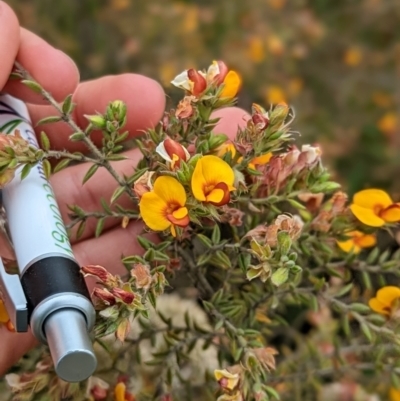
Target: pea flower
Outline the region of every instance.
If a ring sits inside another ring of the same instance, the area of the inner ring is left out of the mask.
[[[127,391],[125,383],[121,382],[120,382],[115,386],[114,393],[114,400],[117,401],[135,401],[135,397],[130,393]]]
[[[253,169],[251,170],[256,170],[258,165],[264,165],[268,163],[272,157],[274,155],[270,152],[261,155],[252,159],[248,164],[248,168]]]
[[[348,239],[344,241],[338,241],[337,243],[340,248],[345,252],[349,253],[350,252],[357,254],[364,248],[368,248],[374,246],[376,243],[376,236],[374,235],[366,234],[360,231],[355,230],[347,233]]]
[[[230,191],[236,190],[233,186],[234,180],[235,179],[233,169],[224,161],[216,156],[208,155],[199,159],[197,163],[192,176],[191,185],[193,194],[196,199],[202,202],[207,202],[217,206],[221,206],[230,202]]]
[[[1,299],[0,302],[0,323],[5,324],[9,321],[9,317],[3,301]]]
[[[205,77],[203,73],[194,69],[186,70],[174,78],[174,80],[170,82],[175,86],[182,89],[186,90],[190,94],[197,97],[202,94],[205,90],[207,86],[207,82]]]
[[[376,227],[380,227],[387,223],[400,222],[400,203],[394,203],[387,193],[378,189],[366,189],[368,190],[363,190],[355,194],[353,198],[353,202],[350,207],[351,210],[356,217],[363,223],[369,226]]]
[[[385,286],[377,291],[376,297],[369,300],[369,305],[372,310],[378,313],[385,315],[390,316],[392,309],[395,305],[395,303],[400,297],[400,288],[393,286]]]
[[[231,391],[237,388],[238,384],[239,384],[240,376],[238,373],[232,373],[225,369],[221,370],[215,370],[214,373],[215,378],[218,382],[220,385],[222,389]]]
[[[170,228],[172,235],[176,236],[176,230],[175,226],[186,227],[190,222],[187,208],[185,207],[187,196],[184,188],[174,177],[162,176],[156,179],[153,190],[144,194],[143,195],[139,204],[140,213],[143,220],[148,227],[155,231],[163,231]]]
[[[180,167],[180,161],[182,160],[186,162],[190,159],[190,155],[186,148],[177,142],[168,137],[157,146],[156,151],[159,155],[169,163],[172,170],[176,167]]]
[[[233,70],[228,71],[227,65],[221,61],[214,61],[208,69],[206,73],[192,69],[186,70],[175,77],[171,83],[177,87],[185,90],[190,94],[198,98],[206,89],[208,85],[214,84],[218,85],[225,85],[220,93],[220,97],[225,98],[230,98],[235,97],[241,85],[241,77]]]
[[[393,387],[391,387],[389,391],[389,397],[390,401],[400,401],[400,389],[397,389]]]

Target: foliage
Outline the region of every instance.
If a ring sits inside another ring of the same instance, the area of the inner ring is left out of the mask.
[[[70,205],[72,221],[70,228],[76,227],[79,236],[89,218],[97,219],[96,235],[101,235],[106,218],[119,218],[124,228],[130,219],[141,217],[145,225],[141,236],[132,239],[141,245],[144,254],[125,256],[126,277],[115,276],[99,265],[82,266],[82,273],[96,278],[99,284],[92,293],[98,316],[94,332],[101,366],[88,383],[69,385],[56,378],[49,359],[33,353],[26,363],[19,366],[5,378],[18,400],[101,399],[130,400],[265,400],[340,399],[378,400],[389,392],[395,401],[400,375],[398,329],[400,289],[390,284],[400,270],[400,252],[392,236],[400,217],[400,207],[384,190],[372,189],[358,192],[350,202],[323,164],[319,147],[304,145],[299,149],[293,144],[296,134],[292,129],[293,111],[282,101],[267,110],[256,104],[234,137],[213,132],[218,121],[213,112],[234,104],[241,77],[222,62],[215,62],[205,71],[187,70],[172,81],[186,93],[176,108],[167,111],[157,127],[149,130],[134,144],[144,155],[131,176],[120,177],[113,166],[124,157],[126,106],[117,100],[109,104],[104,113],[87,117],[87,127],[79,127],[72,119],[73,104],[69,96],[61,106],[18,64],[14,73],[28,86],[40,92],[60,114],[41,123],[62,119],[75,130],[70,140],[86,143],[90,154],[52,151],[46,133],[42,134],[42,150],[25,145],[18,136],[12,141],[1,135],[0,163],[2,176],[11,179],[10,171],[42,161],[48,174],[66,167],[68,163],[86,161],[91,163],[83,182],[91,179],[103,167],[114,177],[118,185],[110,200],[102,200],[102,210],[88,213],[78,205]],[[91,134],[101,130],[104,145],[98,149],[92,142]],[[132,201],[129,210],[118,203],[124,193]],[[56,168],[50,161],[59,158]],[[376,246],[378,238],[384,246]]]

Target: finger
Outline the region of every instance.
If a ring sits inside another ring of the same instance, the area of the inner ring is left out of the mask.
[[[17,54],[20,41],[20,36],[18,19],[10,7],[2,1],[0,1],[0,89],[1,91],[10,75]]]
[[[67,95],[74,92],[79,82],[79,72],[77,67],[70,57],[61,51],[56,49],[35,34],[25,29],[21,28],[19,33],[20,37],[19,49],[16,59],[30,74],[39,83],[58,101],[62,101]],[[4,91],[27,102],[43,104],[47,103],[40,94],[36,93],[17,80],[10,80],[5,86]]]
[[[0,354],[0,377],[2,377],[12,365],[13,365],[24,355],[33,347],[38,344],[37,340],[34,337],[31,332],[23,333],[17,333],[8,331],[4,325],[1,325],[0,330],[0,335],[2,346],[2,351]]]
[[[86,82],[79,85],[73,96],[73,103],[77,104],[72,116],[80,127],[86,127],[88,123],[84,115],[91,115],[104,112],[110,101],[121,100],[127,104],[127,123],[125,129],[130,132],[130,138],[136,135],[142,130],[155,126],[160,120],[165,107],[165,95],[161,86],[155,80],[136,74],[125,74],[116,76],[109,76]],[[70,142],[68,138],[74,132],[65,122],[60,122],[37,127],[36,132],[38,133],[43,130],[47,133],[54,149],[67,149],[71,151],[82,151],[87,148],[82,143]],[[56,115],[54,108],[50,106],[29,105],[29,110],[34,126],[41,119],[50,115]],[[98,132],[93,134],[92,138],[97,145],[101,144],[102,135]]]
[[[100,168],[91,179],[82,186],[82,181],[91,164],[85,163],[79,165],[73,166],[57,173],[51,178],[51,183],[54,190],[63,220],[68,223],[70,222],[68,205],[74,205],[76,204],[88,212],[102,211],[101,202],[102,197],[108,203],[118,184],[108,171],[104,168]],[[119,176],[128,176],[132,174],[136,165],[141,158],[141,153],[137,148],[124,153],[127,159],[122,161],[112,163],[113,167]],[[85,230],[81,236],[80,240],[87,238],[93,235],[95,231],[97,223],[97,218],[88,218]],[[132,201],[126,196],[122,196],[118,201],[119,205],[125,208],[132,209],[133,205]],[[106,230],[115,225],[120,223],[121,219],[114,219],[108,218],[105,222],[104,229]],[[76,226],[72,232],[72,242],[76,242],[75,235],[77,227]]]
[[[217,134],[222,133],[226,134],[231,140],[235,138],[239,128],[245,128],[246,124],[250,117],[249,113],[244,110],[237,107],[230,107],[228,108],[224,108],[216,111],[212,114],[212,118],[220,118],[220,120],[216,126],[213,132]]]
[[[121,261],[121,257],[133,255],[142,255],[143,251],[137,240],[137,236],[144,234],[144,225],[138,221],[130,223],[127,228],[117,227],[105,233],[101,236],[97,238],[92,238],[75,244],[73,248],[75,257],[81,266],[89,264],[98,264],[104,267],[113,274],[122,275],[128,273]],[[154,233],[145,236],[153,242],[157,241],[157,237]]]

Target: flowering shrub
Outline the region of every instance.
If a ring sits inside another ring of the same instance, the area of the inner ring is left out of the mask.
[[[243,122],[234,135],[218,131],[215,110],[233,105],[241,85],[240,76],[221,62],[214,62],[206,71],[188,70],[176,77],[172,83],[185,91],[177,108],[166,112],[159,125],[134,142],[143,156],[131,176],[119,177],[111,164],[124,158],[121,153],[127,135],[122,130],[126,117],[126,106],[120,101],[111,102],[104,114],[88,116],[88,127],[77,127],[71,116],[73,106],[69,97],[60,107],[21,66],[14,71],[29,86],[37,90],[57,108],[61,115],[45,119],[43,123],[63,120],[75,127],[71,140],[84,142],[93,152],[91,156],[50,150],[49,138],[42,132],[42,149],[38,150],[25,144],[9,142],[1,135],[0,162],[3,186],[13,175],[9,172],[22,165],[29,174],[29,167],[42,160],[48,175],[65,167],[72,161],[87,161],[92,164],[83,181],[89,180],[99,168],[106,168],[119,183],[109,202],[102,201],[102,209],[95,213],[85,211],[78,205],[70,205],[72,228],[76,226],[77,237],[82,234],[89,218],[97,218],[96,235],[101,235],[105,220],[119,218],[124,228],[131,219],[141,219],[144,224],[142,234],[135,238],[144,250],[140,255],[125,255],[122,260],[128,272],[123,276],[112,275],[105,266],[92,265],[82,266],[82,275],[95,277],[97,284],[92,294],[97,313],[95,335],[100,364],[97,373],[85,383],[70,385],[57,380],[48,358],[31,354],[39,361],[34,371],[8,374],[6,380],[17,399],[130,400],[182,400],[255,401],[279,399],[286,400],[380,400],[388,395],[396,401],[400,393],[400,373],[398,333],[400,291],[394,279],[400,272],[400,251],[390,235],[400,220],[400,204],[393,201],[384,191],[373,189],[358,192],[350,202],[323,164],[320,147],[306,144],[298,149],[293,143],[296,133],[290,128],[295,115],[286,103],[278,103],[267,110],[255,103],[249,115],[243,113]],[[95,129],[102,131],[104,148],[95,149],[90,136]],[[119,203],[123,195],[131,199],[129,209]],[[1,322],[7,323],[7,316],[0,310]],[[62,159],[55,165],[48,161],[55,158]]]

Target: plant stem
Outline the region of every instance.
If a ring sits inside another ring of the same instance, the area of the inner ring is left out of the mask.
[[[16,61],[15,65],[17,69],[17,73],[21,75],[24,80],[28,80],[38,84],[40,87],[40,93],[57,111],[60,115],[63,121],[72,128],[73,132],[82,134],[83,141],[88,148],[96,157],[98,163],[107,169],[120,186],[125,188],[126,192],[132,200],[137,201],[137,200],[129,184],[121,177],[120,177],[111,164],[104,156],[90,138],[76,123],[73,119],[70,114],[64,113],[62,108],[49,92],[42,88],[39,84],[20,63]]]

